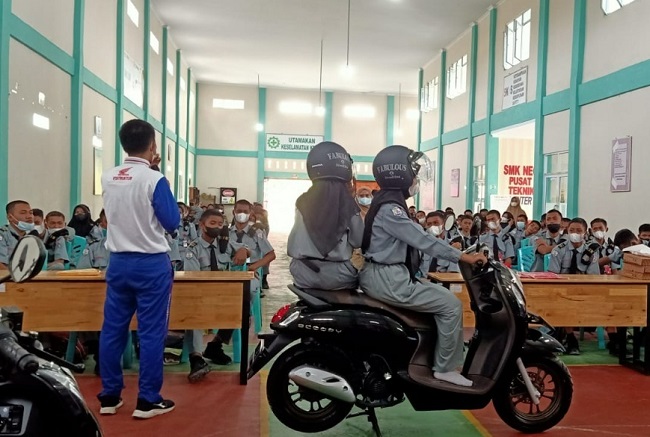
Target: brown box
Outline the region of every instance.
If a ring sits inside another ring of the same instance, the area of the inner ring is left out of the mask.
[[[620,273],[621,275],[622,276],[634,279],[646,280],[650,280],[650,273],[646,273],[633,271],[630,270],[625,268],[625,265],[623,269]]]
[[[630,263],[626,261],[623,265],[623,270],[626,271],[634,272],[639,273],[646,273],[650,274],[650,265],[639,265]]]
[[[629,252],[624,254],[624,267],[627,263],[640,266],[650,266],[650,256],[642,254]]]

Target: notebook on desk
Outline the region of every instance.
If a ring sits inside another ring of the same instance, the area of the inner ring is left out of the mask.
[[[562,279],[561,276],[555,273],[549,272],[519,272],[519,277],[525,279]]]

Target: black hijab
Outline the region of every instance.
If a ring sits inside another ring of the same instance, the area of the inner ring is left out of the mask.
[[[77,236],[83,237],[87,237],[91,232],[95,224],[91,217],[90,210],[88,206],[83,204],[79,204],[73,208],[73,215],[68,224],[68,226],[74,229]],[[76,216],[74,213],[79,208],[84,209],[85,215],[83,216]]]
[[[403,191],[398,189],[390,190],[382,189],[374,196],[369,210],[366,215],[364,232],[361,249],[364,255],[369,246],[372,234],[372,228],[375,217],[381,206],[385,204],[395,204],[403,208],[408,215],[408,208],[406,204],[406,197]],[[413,283],[416,279],[416,274],[419,269],[420,259],[420,254],[417,249],[407,246],[407,250],[405,256],[405,264],[408,269]]]
[[[325,258],[337,245],[349,228],[352,217],[359,213],[359,208],[349,190],[348,184],[344,181],[333,179],[321,179],[313,181],[313,185],[296,200],[296,207],[301,214],[308,233],[318,250]]]

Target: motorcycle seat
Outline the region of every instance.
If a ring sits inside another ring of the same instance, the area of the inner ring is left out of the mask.
[[[425,330],[431,330],[435,325],[435,321],[432,315],[395,307],[373,298],[356,289],[340,290],[302,289],[291,284],[289,287],[293,291],[297,290],[333,305],[342,305],[349,306],[368,307],[381,310],[385,312],[389,313],[400,320],[408,326],[414,329]]]

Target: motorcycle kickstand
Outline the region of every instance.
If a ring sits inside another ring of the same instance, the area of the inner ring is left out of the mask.
[[[360,413],[357,413],[348,415],[347,418],[351,418],[363,416],[368,416],[368,421],[372,424],[372,428],[377,437],[383,437],[380,429],[375,411],[375,408],[370,407]]]

